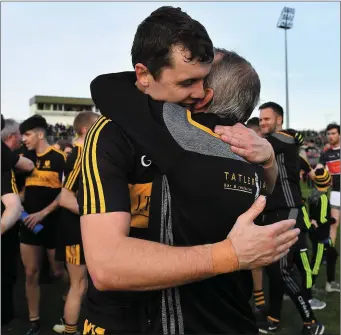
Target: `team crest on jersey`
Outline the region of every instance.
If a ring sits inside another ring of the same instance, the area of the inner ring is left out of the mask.
[[[51,168],[51,164],[50,160],[46,160],[44,163],[44,164],[43,168],[46,169],[50,169]]]
[[[36,168],[39,169],[41,164],[41,162],[42,161],[38,160],[36,162]]]

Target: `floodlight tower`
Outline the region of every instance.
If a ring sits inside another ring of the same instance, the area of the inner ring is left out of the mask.
[[[286,127],[288,130],[289,126],[289,102],[288,81],[288,67],[287,46],[287,30],[292,28],[293,24],[294,14],[295,16],[295,10],[294,8],[284,7],[282,11],[279,19],[277,24],[277,28],[284,29],[285,35],[285,70],[286,92]]]

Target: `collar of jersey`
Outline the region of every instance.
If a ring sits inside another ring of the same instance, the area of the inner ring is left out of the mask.
[[[47,148],[45,152],[41,153],[37,154],[39,153],[36,153],[37,157],[39,157],[43,156],[52,150],[52,146],[51,146]]]
[[[186,110],[187,116],[188,121],[194,126],[211,135],[212,136],[217,137],[215,138],[220,138],[220,136],[215,133],[209,128],[200,124],[192,119],[191,114],[192,113],[188,110]]]

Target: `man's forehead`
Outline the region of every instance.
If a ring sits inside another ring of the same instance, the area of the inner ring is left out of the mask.
[[[174,47],[172,50],[171,61],[173,67],[165,69],[166,70],[172,71],[172,75],[174,75],[174,79],[179,81],[183,81],[189,79],[201,79],[205,78],[208,74],[211,68],[212,64],[207,63],[203,63],[196,59],[191,61],[190,59],[191,55],[190,51],[184,49],[180,47]]]

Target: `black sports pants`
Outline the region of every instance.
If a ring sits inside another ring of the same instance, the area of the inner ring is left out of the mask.
[[[285,292],[290,296],[301,316],[304,322],[310,322],[315,319],[313,312],[302,288],[302,280],[301,275],[294,261],[296,252],[299,250],[304,234],[301,234],[298,242],[291,248],[289,253],[278,261],[266,267],[265,270],[269,278],[269,306],[268,315],[273,318],[279,321],[280,317],[283,298],[283,293]],[[303,217],[301,208],[291,208],[264,213],[263,223],[266,225],[290,218],[296,218],[296,227],[302,229]]]

